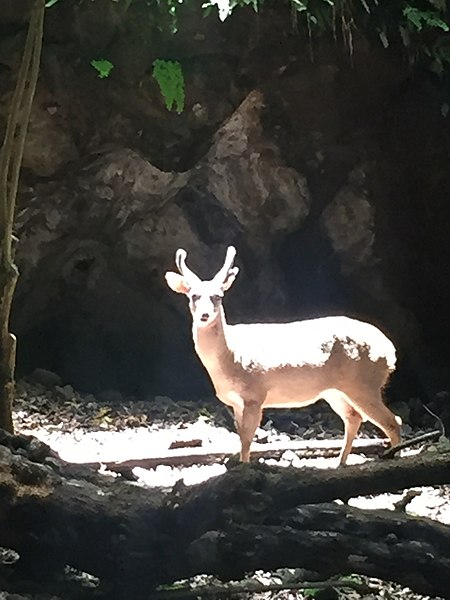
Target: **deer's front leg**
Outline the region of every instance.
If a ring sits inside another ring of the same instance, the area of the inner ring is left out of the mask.
[[[235,418],[240,439],[241,445],[241,449],[240,458],[242,462],[249,462],[250,456],[250,447],[257,428],[260,424],[262,416],[262,408],[260,404],[254,401],[245,401],[241,414],[237,415],[235,410]]]

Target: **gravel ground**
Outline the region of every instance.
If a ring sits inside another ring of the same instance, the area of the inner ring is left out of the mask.
[[[233,431],[232,422],[225,408],[213,398],[202,402],[175,402],[166,397],[157,397],[151,402],[140,402],[127,399],[112,391],[97,398],[91,395],[79,395],[71,386],[62,384],[57,375],[45,372],[38,372],[31,380],[18,382],[14,416],[15,426],[18,433],[34,435],[51,446],[65,460],[75,462],[102,462],[147,456],[155,456],[166,451],[173,442],[197,439],[202,440],[202,448],[213,450],[219,447],[230,452],[238,452],[239,438]],[[317,406],[299,411],[278,411],[268,414],[258,434],[270,441],[288,441],[299,435],[304,439],[342,438],[342,427],[340,421],[327,407]],[[142,485],[170,487],[182,478],[188,486],[225,472],[224,464],[196,465],[186,468],[174,468],[161,465],[154,469],[133,469]],[[407,506],[407,512],[414,515],[430,517],[450,526],[450,486],[435,488],[417,488],[416,495]],[[356,599],[428,600],[426,596],[420,596],[396,585],[367,578],[358,578],[375,589],[369,593],[327,590],[316,591],[314,597],[319,600],[331,600],[335,598]],[[362,508],[391,508],[404,494],[382,494],[377,496],[354,498],[349,503]],[[335,459],[299,459],[286,453],[276,464],[328,468],[335,465]],[[298,600],[309,597],[307,593],[299,591],[279,591],[247,594],[246,597],[261,600]],[[303,574],[284,569],[282,574],[257,573],[251,583],[279,583]],[[0,591],[0,600],[51,600],[62,600],[55,596],[35,595],[20,596]],[[380,434],[369,426],[363,431],[362,436]],[[357,463],[365,459],[358,455],[351,455],[349,462]],[[197,585],[204,583],[213,584],[212,579],[198,578]]]

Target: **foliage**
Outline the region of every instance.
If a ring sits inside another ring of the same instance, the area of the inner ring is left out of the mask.
[[[204,0],[202,7],[207,16],[216,10],[220,21],[227,20],[238,8],[251,7],[256,13],[264,7],[280,8],[284,5],[290,9],[293,29],[301,34],[303,30],[309,38],[312,56],[312,42],[314,38],[331,33],[336,40],[341,39],[352,56],[353,52],[353,38],[357,33],[374,38],[386,48],[394,44],[401,43],[408,52],[411,60],[423,59],[433,71],[440,75],[450,67],[450,40],[447,34],[450,30],[450,0],[401,0],[389,2],[378,0]],[[181,22],[180,9],[186,5],[192,5],[196,0],[154,0],[160,10],[170,12],[170,28],[173,33],[177,32]]]
[[[338,588],[345,588],[347,584],[350,589],[354,588],[356,589],[360,586],[364,585],[363,579],[358,575],[346,575],[348,576],[343,576],[336,580],[336,585],[334,586],[332,580],[329,581],[329,587],[337,591]],[[318,587],[312,587],[306,587],[304,590],[304,595],[308,598],[315,598],[322,593],[324,588],[322,586]]]
[[[386,36],[395,32],[401,36],[405,45],[409,45],[409,38],[404,32],[423,32],[437,28],[445,32],[449,31],[450,9],[448,0],[400,0],[396,2],[382,2],[378,0],[316,0],[205,0],[201,6],[205,10],[205,14],[209,14],[212,8],[217,7],[218,15],[222,21],[231,16],[235,9],[248,6],[257,12],[264,6],[286,6],[290,6],[293,15],[300,16],[308,27],[316,28],[319,33],[330,31],[335,32],[339,21],[344,26],[354,29],[374,29],[379,32],[384,32]],[[172,20],[171,30],[174,34],[178,29],[179,10],[185,5],[193,6],[198,0],[147,0],[149,10],[158,10],[171,16]],[[112,0],[127,9],[137,0]],[[51,7],[61,0],[47,0],[46,6]],[[366,18],[361,17],[361,13],[365,14]]]
[[[403,9],[403,13],[410,22],[415,26],[418,31],[421,31],[425,25],[431,27],[437,27],[442,29],[445,31],[449,31],[449,27],[447,23],[441,19],[438,13],[429,10],[427,11],[422,11],[415,7],[411,6],[408,6]]]
[[[317,588],[311,587],[309,588],[305,588],[304,591],[304,595],[308,598],[314,598],[323,591],[322,590],[321,588]]]
[[[114,66],[110,61],[105,59],[101,59],[97,60],[93,59],[90,63],[93,68],[98,72],[98,77],[102,79],[109,77],[110,73]]]
[[[181,113],[184,109],[185,95],[185,89],[184,77],[181,65],[178,61],[172,61],[168,60],[156,59],[153,63],[153,76],[157,82],[164,99],[167,110],[171,111],[174,107],[177,113]]]
[[[280,10],[284,7],[290,9],[292,30],[309,38],[310,54],[314,57],[314,40],[323,35],[332,35],[337,41],[342,40],[351,57],[353,53],[354,37],[361,34],[378,42],[385,48],[400,44],[404,47],[411,62],[420,60],[439,76],[450,70],[450,0],[336,0],[204,0],[201,4],[205,17],[213,18],[216,13],[222,22],[232,16],[237,9],[249,8],[256,12],[264,8]],[[179,62],[159,60],[153,62],[153,76],[157,80],[168,110],[183,111],[185,95],[183,73]],[[198,0],[145,0],[154,25],[163,32],[175,34],[183,24],[184,9],[198,6]],[[90,62],[101,78],[109,77],[113,64],[103,60]],[[111,0],[123,8],[123,14],[141,0]],[[46,0],[47,8],[54,5],[61,0]]]
[[[420,56],[425,57],[432,70],[439,73],[450,66],[450,36],[444,36],[450,29],[450,8],[448,0],[401,0],[389,3],[378,0],[361,0],[357,2],[350,0],[284,0],[284,4],[290,6],[294,29],[300,32],[305,27],[310,40],[315,36],[332,32],[335,38],[341,37],[351,54],[353,50],[353,37],[358,30],[368,36],[376,36],[385,48],[398,41],[411,52],[411,57],[416,58]],[[209,0],[202,6],[207,9],[217,5],[219,19],[224,20],[231,15],[236,8],[246,5],[257,11],[264,6],[275,5],[269,0]]]

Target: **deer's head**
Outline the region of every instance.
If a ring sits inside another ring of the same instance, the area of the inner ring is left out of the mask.
[[[188,297],[190,310],[192,314],[194,325],[200,328],[207,328],[215,322],[220,313],[224,294],[231,286],[239,271],[239,267],[232,267],[237,250],[232,246],[228,246],[225,261],[222,267],[211,280],[202,281],[194,272],[187,267],[186,262],[187,252],[183,249],[177,250],[175,260],[179,273],[169,272],[165,274],[167,283],[173,291],[184,294]]]

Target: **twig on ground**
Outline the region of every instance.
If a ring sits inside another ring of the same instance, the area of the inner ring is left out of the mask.
[[[202,447],[203,443],[204,442],[200,439],[193,439],[189,440],[176,440],[171,443],[169,447],[169,449],[189,448],[195,448]]]
[[[408,490],[403,496],[400,500],[394,503],[394,510],[401,512],[405,512],[407,506],[415,497],[420,496],[422,492],[418,490]]]
[[[434,430],[436,431],[426,433],[421,435],[414,438],[409,439],[388,449],[382,453],[381,458],[386,459],[392,458],[395,454],[401,450],[421,443],[434,441],[438,439],[441,435],[441,430]]]
[[[441,433],[441,437],[446,435],[445,426],[441,418],[425,405],[423,405],[423,408],[432,416],[436,419],[439,425]]]

